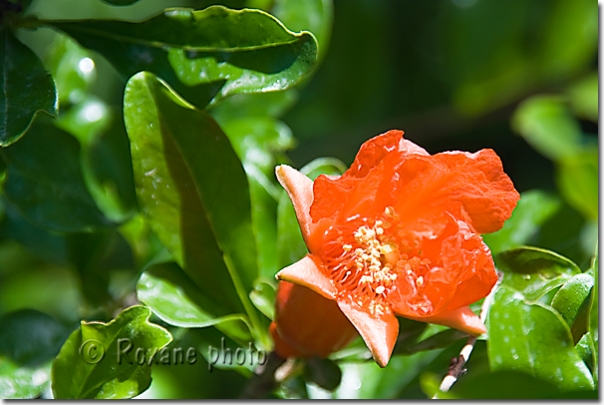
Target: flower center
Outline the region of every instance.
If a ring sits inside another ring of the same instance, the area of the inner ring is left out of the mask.
[[[338,227],[338,236],[329,240],[326,244],[326,254],[328,267],[330,271],[329,275],[340,292],[349,294],[356,303],[370,310],[370,312],[380,314],[386,311],[385,299],[387,294],[396,288],[395,282],[404,270],[401,261],[405,256],[401,257],[396,241],[389,230],[391,226],[389,220],[395,219],[395,214],[392,207],[387,207],[380,219],[371,221],[366,218],[353,217],[348,220],[348,226]],[[416,282],[420,287],[424,280],[418,276]]]

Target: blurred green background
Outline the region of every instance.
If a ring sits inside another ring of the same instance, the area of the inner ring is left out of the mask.
[[[393,128],[405,130],[406,137],[433,153],[449,150],[477,151],[482,148],[494,148],[519,191],[541,190],[539,228],[530,231],[529,244],[547,248],[573,259],[583,269],[588,266],[597,234],[597,181],[598,5],[592,0],[334,0],[332,34],[320,37],[321,67],[291,94],[292,102],[281,118],[291,129],[297,144],[286,155],[298,169],[317,157],[335,157],[350,165],[359,146],[367,139]],[[0,226],[0,314],[24,308],[34,308],[51,315],[72,329],[84,315],[96,314],[93,308],[82,312],[83,300],[79,272],[62,259],[64,246],[45,239],[45,250],[29,235],[15,235],[8,208]],[[144,0],[125,8],[111,7],[96,0],[34,0],[28,12],[49,19],[113,18],[139,22],[167,7],[185,6],[200,9],[215,3],[233,8],[278,6],[279,0],[188,1]],[[240,387],[244,381],[239,374],[222,371],[207,375],[202,364],[196,372],[187,367],[159,367],[153,371],[157,381],[144,396],[174,397],[227,396],[235,394],[225,389],[223,377]],[[97,100],[110,109],[122,110],[124,81],[99,54],[91,53],[95,68],[93,74],[83,78],[86,96],[76,94],[61,100],[61,108]],[[361,391],[352,384],[364,375],[362,369],[373,370],[373,365],[347,367],[347,386],[341,386],[342,396],[355,395],[398,397],[423,397],[416,374],[389,385],[372,382]],[[35,31],[19,30],[19,37],[34,50],[58,78],[61,70],[52,56],[56,34],[46,27]],[[439,353],[431,352],[393,362],[391,371],[413,367],[442,372],[460,347],[455,346]],[[113,296],[130,295],[133,289],[132,256],[115,265],[109,288]],[[486,354],[481,342],[477,350],[476,361]],[[122,240],[106,242],[119,252]],[[96,119],[86,120],[75,125],[95,125]],[[200,373],[211,379],[198,386]],[[28,239],[37,249],[28,250]],[[60,89],[61,96],[71,94]]]

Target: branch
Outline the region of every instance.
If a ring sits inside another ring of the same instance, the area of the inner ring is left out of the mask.
[[[456,381],[468,370],[464,368],[472,352],[478,337],[473,336],[468,339],[466,344],[462,349],[459,356],[452,359],[448,372],[443,379],[439,388],[439,392],[448,392]],[[484,300],[481,309],[480,320],[485,323],[488,311],[493,301],[495,292],[501,280],[501,274],[498,274],[498,281],[491,291]],[[438,399],[438,392],[431,398],[434,399]]]

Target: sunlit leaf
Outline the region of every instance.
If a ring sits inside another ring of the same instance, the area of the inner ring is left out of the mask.
[[[127,85],[125,99],[125,120],[132,147],[132,155],[138,199],[143,212],[149,220],[152,228],[180,265],[207,297],[233,313],[246,312],[254,325],[256,312],[249,300],[248,294],[257,275],[256,250],[251,222],[250,201],[246,176],[243,168],[224,133],[210,116],[185,104],[167,87],[152,74],[143,72],[133,77]]]
[[[115,226],[102,213],[91,196],[84,181],[80,164],[80,147],[73,137],[46,122],[35,122],[20,142],[2,150],[2,156],[7,165],[4,192],[7,199],[24,217],[35,225],[55,231],[76,232],[104,229]]]
[[[153,364],[155,354],[172,340],[170,333],[163,328],[148,321],[151,311],[148,307],[135,306],[122,311],[115,319],[108,323],[82,321],[81,327],[72,333],[63,346],[52,367],[52,388],[55,399],[121,399],[132,398],[147,389],[151,381],[150,374],[150,365]]]
[[[0,110],[3,114],[0,118],[0,146],[8,146],[20,138],[28,128],[37,112],[45,112],[53,117],[58,111],[58,100],[53,77],[44,70],[41,62],[33,52],[14,37],[12,33],[6,28],[1,28],[0,33],[0,77],[4,84],[0,93]]]
[[[551,303],[551,307],[558,311],[569,327],[572,327],[583,303],[590,297],[590,293],[594,283],[593,276],[589,274],[583,273],[581,274],[577,274],[564,284],[555,294]]]
[[[498,289],[487,320],[487,327],[490,331],[488,340],[489,362],[493,371],[500,370],[518,370],[555,383],[562,390],[593,389],[594,383],[590,373],[585,364],[575,350],[570,330],[561,316],[545,305],[528,303],[522,294],[502,284]]]
[[[569,399],[573,398],[580,399],[597,398],[596,392],[588,391],[576,391],[568,393],[561,392],[557,385],[546,379],[536,377],[526,372],[511,370],[499,370],[497,371],[482,373],[470,373],[462,378],[456,383],[448,394],[458,399],[552,399],[565,398]],[[440,399],[445,397],[439,395]]]
[[[29,367],[22,367],[10,359],[0,354],[0,398],[5,399],[33,399],[39,397],[45,390],[49,384],[50,376],[50,362],[41,366],[33,368]]]
[[[495,257],[496,266],[504,273],[502,284],[522,293],[527,299],[533,301],[538,299],[546,293],[563,284],[576,274],[580,273],[580,269],[570,260],[553,252],[543,249],[532,247],[522,247],[498,253]]]
[[[314,67],[317,51],[316,39],[307,32],[296,34],[288,30],[274,17],[259,10],[231,10],[221,6],[214,6],[198,11],[189,9],[168,9],[164,13],[141,23],[110,21],[78,21],[74,22],[48,21],[44,22],[68,33],[86,47],[101,52],[126,78],[142,70],[151,71],[165,80],[189,101],[199,107],[204,107],[215,95],[217,100],[236,94],[284,90],[294,85]]]
[[[210,300],[197,288],[189,277],[174,263],[164,263],[151,266],[141,275],[137,285],[137,296],[140,301],[148,305],[160,319],[172,325],[187,328],[202,328],[216,325],[220,329],[232,338],[243,341],[251,339],[245,316],[241,314],[229,314],[218,304]]]

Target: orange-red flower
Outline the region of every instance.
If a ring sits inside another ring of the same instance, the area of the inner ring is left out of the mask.
[[[450,326],[478,336],[486,331],[484,324],[467,306],[489,294],[497,279],[491,255],[479,234],[497,231],[510,216],[519,198],[496,153],[488,148],[475,153],[449,152],[430,155],[422,148],[402,138],[403,132],[392,130],[364,143],[352,165],[342,176],[319,176],[314,183],[295,169],[284,165],[276,168],[277,178],[290,195],[309,253],[306,257],[279,272],[276,277],[281,280],[277,300],[276,317],[271,327],[277,353],[283,356],[323,356],[340,349],[355,336],[355,328],[362,337],[380,366],[385,366],[388,362],[398,335],[398,322],[395,315],[421,321]]]

